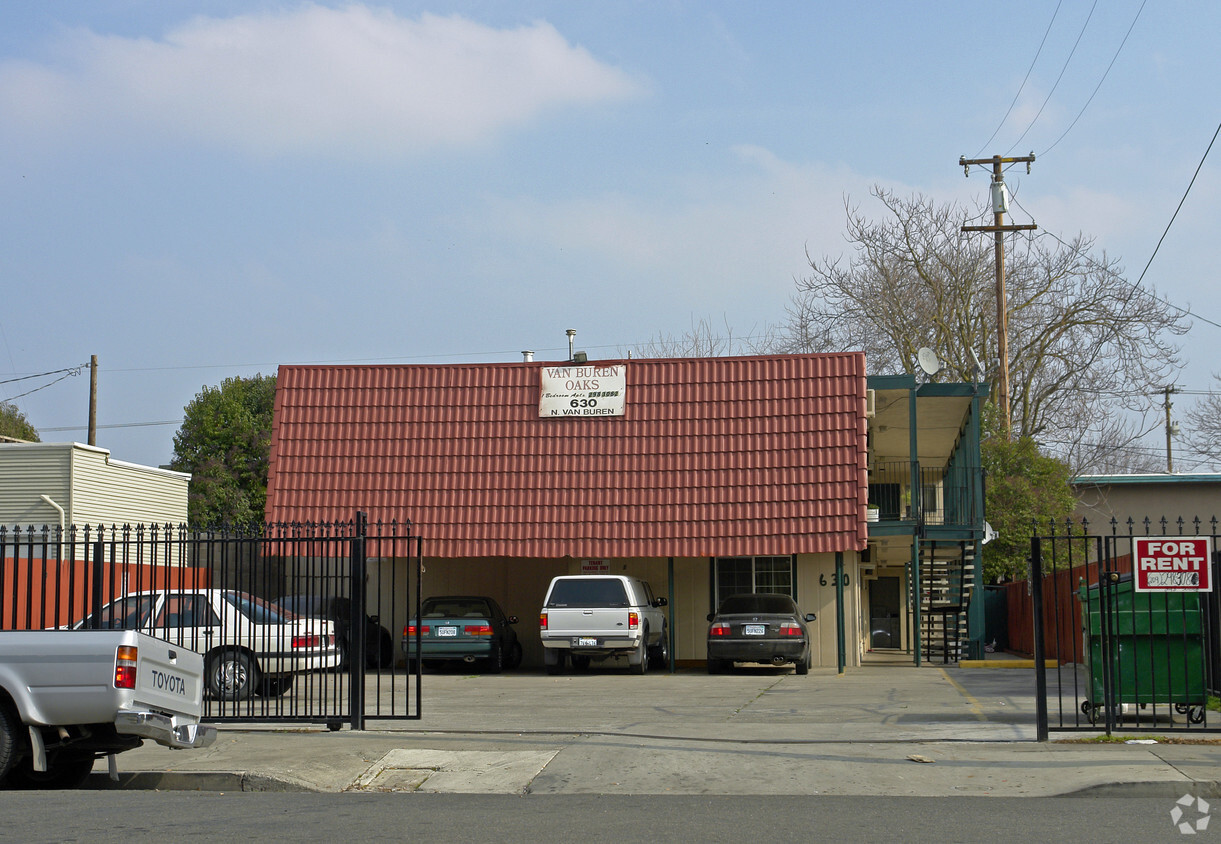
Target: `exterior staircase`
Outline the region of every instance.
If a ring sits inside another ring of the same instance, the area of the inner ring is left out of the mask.
[[[974,541],[946,542],[925,541],[920,546],[920,583],[921,617],[920,644],[923,661],[937,663],[955,663],[967,656],[968,624],[967,610],[974,591],[974,578],[976,547]]]

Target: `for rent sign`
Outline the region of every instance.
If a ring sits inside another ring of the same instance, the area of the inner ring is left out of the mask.
[[[1157,538],[1133,538],[1135,585],[1137,591],[1155,592],[1174,591],[1212,591],[1210,557],[1210,539],[1206,537],[1161,537]]]
[[[606,366],[591,365],[585,366],[543,367],[541,371],[541,386],[539,406],[539,417],[625,416],[626,364]]]

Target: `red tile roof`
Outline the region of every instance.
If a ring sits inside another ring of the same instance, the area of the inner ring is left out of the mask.
[[[862,353],[841,354],[615,361],[626,365],[626,415],[618,417],[539,418],[540,371],[547,363],[360,366],[282,366],[277,381],[266,519],[275,522],[348,520],[360,509],[373,521],[412,520],[429,557],[605,558],[790,554],[862,549],[868,536],[863,514],[866,495],[865,359]]]

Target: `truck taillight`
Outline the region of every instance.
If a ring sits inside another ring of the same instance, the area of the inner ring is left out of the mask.
[[[116,659],[114,679],[114,688],[125,689],[134,689],[136,685],[136,673],[138,649],[134,646],[118,646],[116,653]]]
[[[539,622],[540,630],[548,630],[548,618],[546,612],[540,612],[539,618]]]
[[[628,616],[628,623],[629,629],[636,630],[634,629],[639,629],[640,623],[640,617],[638,613],[629,611]]]

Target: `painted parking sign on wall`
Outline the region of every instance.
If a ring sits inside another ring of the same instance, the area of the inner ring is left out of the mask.
[[[1180,591],[1212,591],[1211,564],[1211,543],[1209,537],[1150,537],[1133,539],[1134,577],[1136,591],[1151,592]]]

